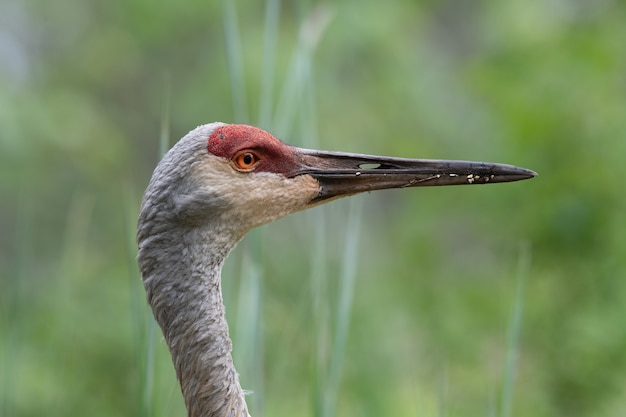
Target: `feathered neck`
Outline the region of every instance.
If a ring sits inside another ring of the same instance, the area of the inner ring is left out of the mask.
[[[229,336],[221,290],[221,270],[225,259],[232,247],[216,236],[211,237],[201,228],[192,228],[173,234],[171,229],[156,230],[150,226],[150,222],[142,223],[141,217],[138,232],[139,253],[138,259],[149,303],[156,319],[161,328],[170,351],[187,409],[189,417],[250,417],[231,355],[232,343]]]

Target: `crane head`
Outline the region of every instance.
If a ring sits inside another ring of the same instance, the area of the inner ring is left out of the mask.
[[[144,195],[137,228],[138,262],[149,303],[167,341],[190,415],[249,415],[230,353],[231,347],[220,289],[220,271],[226,257],[243,235],[252,228],[294,212],[344,196],[380,189],[461,184],[481,184],[522,180],[536,176],[533,171],[508,165],[477,162],[407,159],[303,149],[287,145],[263,130],[251,126],[215,123],[197,127],[174,145],[157,166]]]
[[[192,224],[205,223],[221,224],[241,236],[250,229],[283,216],[333,199],[366,191],[394,188],[509,182],[532,178],[537,174],[527,169],[503,164],[463,161],[394,158],[350,153],[317,151],[290,146],[280,141],[264,130],[247,125],[214,123],[197,127],[177,143],[166,155],[157,168],[144,197],[143,211],[149,200],[164,199],[173,221]]]

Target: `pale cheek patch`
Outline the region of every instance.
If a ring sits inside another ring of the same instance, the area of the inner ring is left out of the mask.
[[[259,173],[237,182],[229,191],[229,200],[235,204],[232,214],[238,218],[238,222],[246,223],[246,228],[252,228],[275,220],[297,211],[307,208],[310,201],[318,195],[320,191],[319,183],[312,176],[304,175],[288,179],[279,174]]]
[[[319,183],[313,177],[306,175],[290,178],[286,178],[280,174],[264,173],[251,174],[249,178],[244,178],[241,184],[243,192],[247,194],[244,198],[251,205],[261,206],[267,209],[274,207],[278,211],[294,211],[305,205],[319,194],[320,190]]]

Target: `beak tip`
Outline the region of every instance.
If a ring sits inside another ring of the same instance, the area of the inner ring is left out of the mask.
[[[536,172],[528,169],[522,168],[518,168],[517,172],[507,175],[503,175],[497,180],[492,182],[514,182],[526,180],[531,179],[539,175]]]
[[[530,179],[538,176],[538,173],[532,170],[524,168],[524,178],[522,179]]]

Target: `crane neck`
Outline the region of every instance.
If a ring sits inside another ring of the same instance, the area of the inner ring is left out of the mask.
[[[149,303],[165,337],[182,391],[189,417],[250,417],[231,354],[232,345],[227,324],[221,289],[221,271],[225,259],[237,240],[221,239],[208,235],[204,230],[191,228],[175,236],[170,233],[150,233],[150,238],[142,242],[139,237],[139,262]]]

